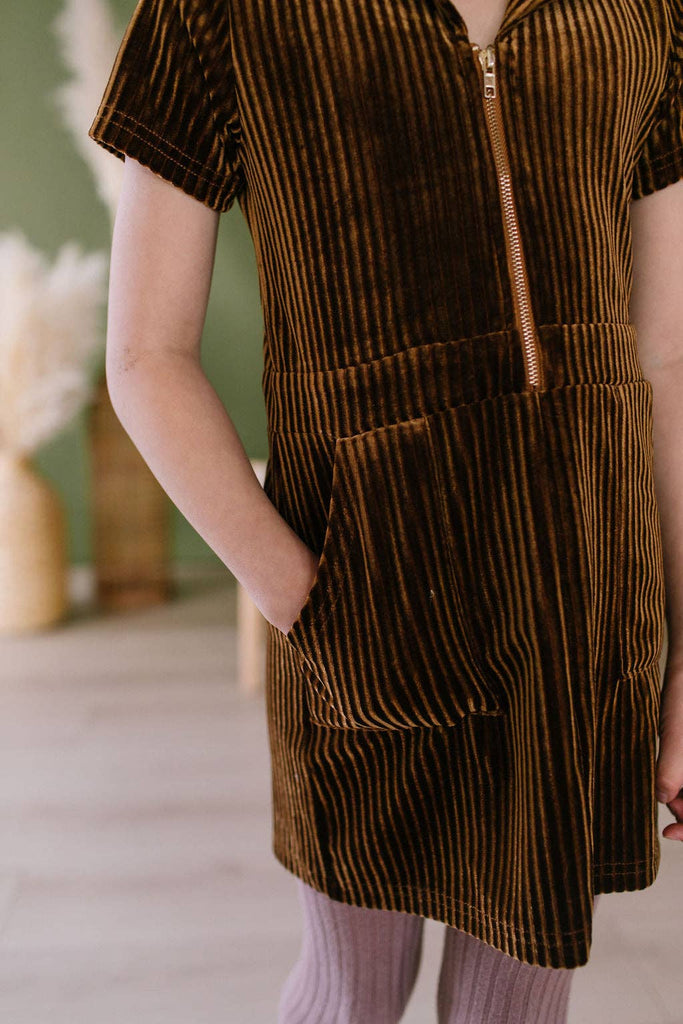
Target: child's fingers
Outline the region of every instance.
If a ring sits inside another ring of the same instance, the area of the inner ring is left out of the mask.
[[[675,817],[676,821],[670,823],[665,826],[662,833],[665,838],[683,840],[683,788],[674,798],[666,803],[667,807]]]

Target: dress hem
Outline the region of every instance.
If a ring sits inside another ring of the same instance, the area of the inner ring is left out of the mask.
[[[394,894],[393,906],[382,906],[370,900],[359,900],[357,893],[351,894],[341,886],[330,886],[328,891],[305,865],[297,862],[274,842],[271,848],[274,855],[284,868],[313,888],[339,902],[374,909],[393,910],[427,918],[465,931],[503,953],[532,965],[564,969],[571,969],[585,965],[589,959],[592,938],[590,928],[550,933],[546,936],[529,938],[528,931],[436,890],[413,886],[383,885],[383,894]],[[594,894],[645,889],[656,880],[662,852],[657,848],[651,857],[627,862],[604,862],[594,867]]]

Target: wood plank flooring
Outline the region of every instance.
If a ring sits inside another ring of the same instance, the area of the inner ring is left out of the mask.
[[[44,634],[0,639],[0,1017],[2,1024],[275,1024],[278,993],[299,951],[301,924],[294,879],[271,854],[269,758],[263,696],[243,697],[235,687],[235,589],[229,573],[184,579],[178,597],[163,607],[123,614],[97,615],[88,604],[83,571],[73,570],[74,607],[68,621]],[[656,884],[641,893],[606,894],[596,914],[591,962],[575,972],[569,1024],[683,1024],[683,987],[679,962],[683,936],[683,845],[662,839],[663,861]],[[435,994],[444,925],[427,920],[420,976],[404,1021],[408,1024],[435,1023]],[[660,830],[672,817],[661,809]]]

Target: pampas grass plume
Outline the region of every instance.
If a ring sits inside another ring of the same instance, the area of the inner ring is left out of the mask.
[[[31,454],[65,427],[92,396],[90,356],[100,350],[99,310],[106,297],[106,255],[102,251],[84,255],[79,244],[72,241],[63,244],[51,266],[42,253],[33,248],[20,230],[0,233],[0,453],[18,456]]]
[[[116,26],[110,5],[103,0],[66,0],[52,23],[62,61],[71,74],[70,80],[53,90],[53,100],[73,138],[74,144],[94,176],[97,192],[113,219],[120,191],[124,163],[112,159],[109,153],[86,135],[100,102],[122,38],[122,30]]]

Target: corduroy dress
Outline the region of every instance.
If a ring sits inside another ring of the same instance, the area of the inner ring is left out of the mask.
[[[642,372],[628,306],[632,281],[630,202],[683,178],[683,6],[681,0],[511,0],[492,46],[478,50],[452,0],[138,0],[88,135],[119,157],[128,154],[217,212],[227,211],[237,199],[254,241],[264,321],[262,383],[268,421],[267,494],[287,522],[319,556],[318,575],[288,634],[268,623],[266,700],[272,768],[273,852],[286,869],[343,903],[419,914],[458,927],[528,964],[572,968],[589,959],[594,893],[642,889],[654,882],[660,858],[654,783],[665,607],[660,522],[653,480],[652,387]]]

